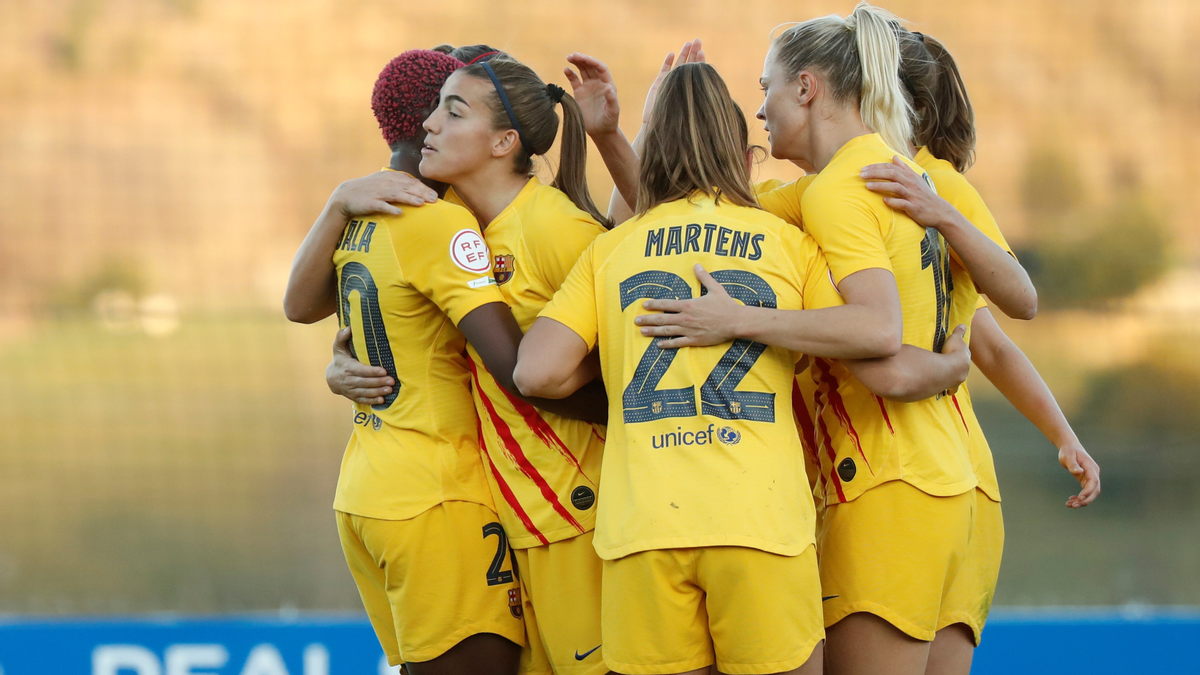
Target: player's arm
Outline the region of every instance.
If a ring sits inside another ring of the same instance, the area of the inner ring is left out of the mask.
[[[970,351],[964,339],[965,327],[960,325],[953,332],[945,344],[940,354],[911,345],[903,345],[899,353],[892,357],[866,360],[843,360],[842,362],[867,389],[881,397],[904,402],[919,401],[946,392],[952,393],[966,380],[970,370],[971,360]]]
[[[804,310],[785,310],[746,306],[733,299],[701,266],[696,265],[696,275],[708,292],[700,297],[687,300],[646,300],[643,307],[656,313],[639,315],[634,319],[644,335],[671,338],[658,342],[661,348],[716,345],[735,339],[746,339],[820,357],[844,359],[865,359],[895,356],[901,349],[902,325],[899,296],[894,276],[889,270],[875,268],[862,270],[845,277],[838,289],[847,303],[843,306]]]
[[[522,332],[509,307],[502,303],[489,303],[473,310],[460,321],[458,328],[479,354],[488,370],[503,388],[536,407],[558,415],[606,425],[608,406],[606,393],[599,378],[598,362],[581,364],[572,375],[573,387],[563,395],[540,398],[536,395],[525,396],[514,381],[514,372],[517,366],[519,349],[523,341]]]
[[[556,320],[546,317],[539,317],[521,342],[517,365],[513,375],[516,385],[524,395],[548,398],[561,398],[571,394],[598,374],[598,360],[589,357],[588,345],[575,331]]]
[[[884,202],[890,207],[904,212],[920,225],[938,230],[961,260],[981,293],[1010,317],[1027,320],[1035,317],[1037,309],[1037,294],[1028,274],[1016,259],[974,225],[948,201],[937,195],[921,177],[897,157],[891,164],[876,164],[865,167],[862,172],[867,188],[884,196]]]
[[[642,127],[631,145],[619,127],[619,103],[611,74],[606,65],[593,57],[576,53],[568,57],[568,61],[579,70],[578,74],[568,68],[564,70],[572,89],[573,95],[584,113],[585,129],[596,145],[615,184],[609,207],[609,215],[615,223],[623,222],[632,216],[636,204],[640,146],[642,132],[649,120],[661,83],[676,62],[675,53],[669,53],[647,94],[642,117]],[[700,39],[685,43],[679,53],[678,64],[694,63],[706,61]]]
[[[284,299],[285,314],[290,321],[308,324],[324,319],[336,311],[336,293],[335,270],[332,257],[349,220],[355,217],[375,213],[400,214],[401,210],[393,204],[416,206],[437,201],[437,193],[411,176],[400,172],[380,171],[365,177],[346,181],[336,188],[295,255]]]
[[[1058,448],[1060,464],[1080,482],[1081,492],[1068,499],[1066,505],[1072,508],[1081,508],[1091,503],[1100,493],[1100,468],[1083,447],[1061,410],[1048,387],[1028,358],[1006,335],[986,308],[976,310],[972,325],[971,353],[974,364],[1020,413],[1028,419]]]

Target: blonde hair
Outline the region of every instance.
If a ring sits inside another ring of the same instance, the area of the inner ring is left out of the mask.
[[[746,161],[749,150],[747,128],[744,116],[730,95],[725,83],[713,67],[705,63],[679,65],[671,70],[661,85],[647,128],[638,184],[637,211],[640,215],[660,204],[685,198],[697,192],[741,206],[757,207]]]
[[[901,20],[885,10],[860,2],[849,17],[831,15],[793,25],[772,41],[772,50],[776,59],[784,68],[790,80],[794,80],[804,69],[815,69],[829,83],[833,97],[839,101],[857,101],[863,124],[880,135],[893,150],[911,159],[909,144],[912,137],[911,106],[904,92],[900,78],[901,57],[897,34]]]

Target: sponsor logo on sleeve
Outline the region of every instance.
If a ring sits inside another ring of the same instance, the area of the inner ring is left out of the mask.
[[[453,261],[458,267],[468,272],[480,274],[485,274],[490,271],[490,258],[487,246],[483,239],[478,232],[468,229],[463,229],[453,236],[450,246],[450,254]]]

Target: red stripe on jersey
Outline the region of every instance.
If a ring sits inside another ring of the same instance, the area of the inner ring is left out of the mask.
[[[828,362],[823,359],[816,359],[816,364],[821,373],[822,378],[828,388],[828,397],[835,414],[853,440],[858,451],[869,471],[874,475],[873,470],[863,451],[860,439],[844,405],[844,402],[837,390],[838,383],[836,378],[832,375]]]
[[[482,450],[484,444],[484,440],[481,423],[477,422],[481,452],[487,460],[491,471],[502,495],[509,506],[513,509],[528,531],[532,534],[544,545],[549,543],[545,536],[537,529],[532,520],[524,510],[509,486],[500,473],[488,453]]]
[[[799,386],[793,377],[793,410],[800,427],[802,444],[813,460],[820,466],[814,427]]]
[[[474,362],[468,357],[467,361],[475,382],[476,388],[494,426],[506,449],[506,454],[517,466],[524,475],[536,484],[544,498],[560,516],[581,533],[585,530],[560,502],[556,494],[545,479],[529,461],[507,424],[498,413],[490,399],[482,389]]]
[[[596,430],[596,426],[592,423],[591,428],[592,433],[601,443],[606,443],[606,438]]]
[[[521,415],[532,432],[544,443],[555,450],[572,464],[585,479],[595,487],[596,483],[585,474],[578,460],[552,428],[533,406],[521,400],[502,387],[500,387],[516,411]]]
[[[877,401],[882,415],[886,423],[890,433],[894,436],[895,432],[886,409],[884,401],[882,397],[872,394]]]
[[[831,482],[835,488],[838,497],[839,503],[843,503],[847,501],[841,486],[840,478],[836,472],[836,453],[833,447],[832,440],[824,420],[822,412],[824,408],[824,404],[822,403],[820,389],[815,393],[814,403],[816,414],[817,426],[821,433],[821,437],[826,447],[831,464],[831,469],[829,474]]]
[[[958,413],[966,431],[969,436],[970,433],[969,428],[966,422],[962,411],[958,401],[956,395],[952,394],[951,396],[954,406]]]

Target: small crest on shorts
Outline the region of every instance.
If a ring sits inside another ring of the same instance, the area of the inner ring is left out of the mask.
[[[852,480],[855,476],[857,471],[856,465],[853,459],[847,457],[838,464],[837,469],[837,474],[843,481],[848,482]]]
[[[509,605],[509,609],[512,616],[519,619],[523,617],[523,609],[521,596],[521,592],[519,588],[513,588],[508,591]]]
[[[584,511],[591,508],[595,501],[595,493],[591,488],[582,485],[577,487],[571,492],[570,497],[571,502],[574,507],[579,510]]]
[[[515,270],[515,256],[510,254],[504,254],[500,255],[496,255],[493,267],[493,275],[497,284],[502,285],[511,279]]]

